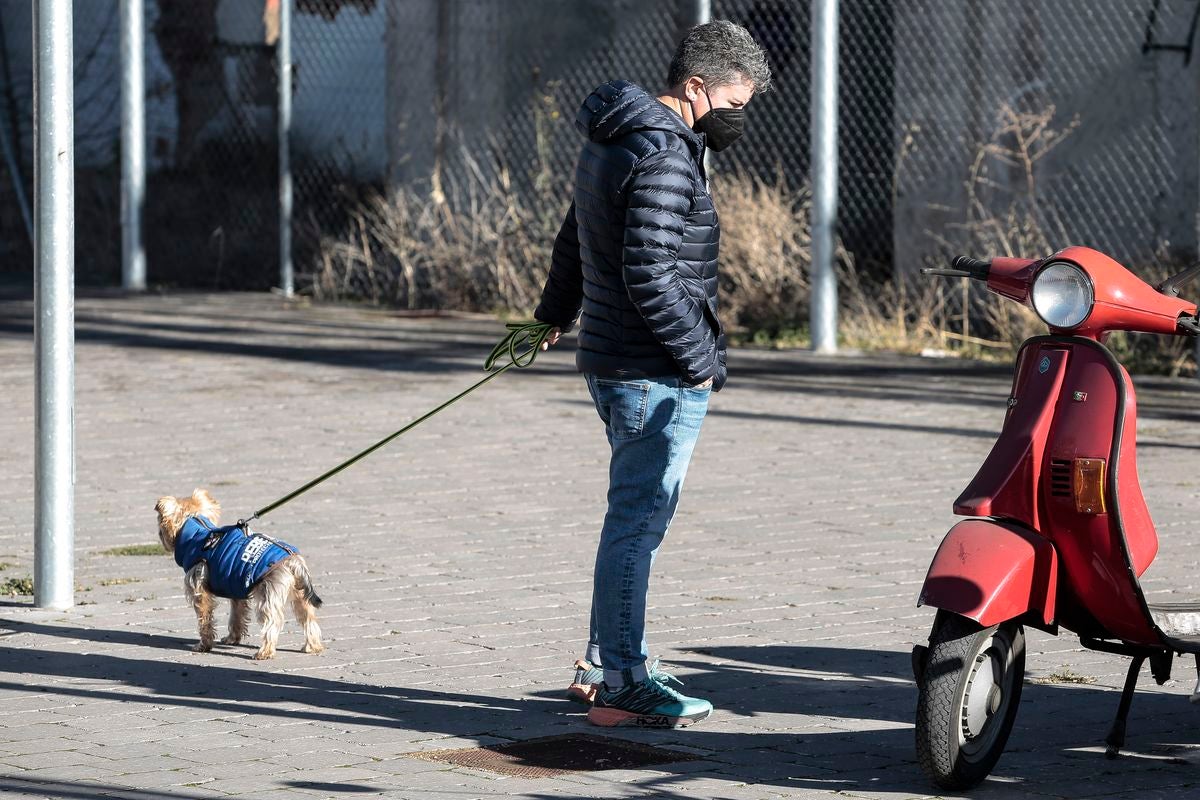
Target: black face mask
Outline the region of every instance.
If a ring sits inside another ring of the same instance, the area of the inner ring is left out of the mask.
[[[704,91],[710,107],[708,113],[696,120],[692,127],[694,131],[705,135],[707,146],[714,151],[722,151],[741,136],[744,130],[745,116],[745,108],[714,108],[705,86]]]

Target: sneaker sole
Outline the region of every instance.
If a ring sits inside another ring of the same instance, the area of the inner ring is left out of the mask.
[[[711,714],[711,710],[687,716],[674,717],[669,715],[639,714],[614,708],[592,706],[587,718],[591,724],[603,727],[612,727],[623,726],[657,728],[683,728],[702,721]]]

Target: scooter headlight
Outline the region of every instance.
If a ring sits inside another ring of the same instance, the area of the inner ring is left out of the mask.
[[[1031,295],[1033,307],[1042,320],[1054,328],[1072,328],[1084,322],[1090,313],[1094,302],[1093,288],[1089,278],[1078,266],[1065,262],[1052,262],[1041,269],[1033,282]]]

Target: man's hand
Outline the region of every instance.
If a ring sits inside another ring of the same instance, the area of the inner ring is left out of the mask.
[[[561,337],[561,328],[556,327],[552,328],[547,338],[541,346],[541,350],[544,351],[548,350],[550,346],[557,344]]]
[[[707,389],[712,387],[715,380],[711,377],[702,383],[690,386],[690,388],[697,389]]]

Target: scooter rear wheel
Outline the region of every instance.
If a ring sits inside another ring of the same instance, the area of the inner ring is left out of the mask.
[[[1023,628],[1013,620],[986,629],[972,620],[940,610],[931,631],[928,655],[920,680],[916,724],[916,749],[922,768],[940,788],[963,790],[975,786],[987,777],[1002,753],[1013,725],[1019,703],[1025,668],[1025,644]]]

